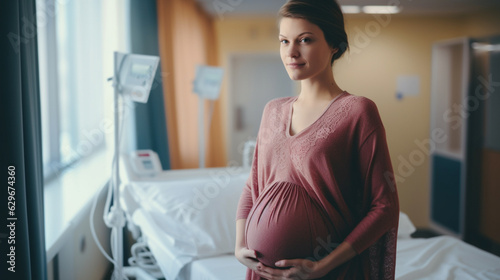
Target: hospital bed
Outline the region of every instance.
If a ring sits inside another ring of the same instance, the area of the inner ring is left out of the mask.
[[[130,224],[140,229],[140,235],[147,244],[157,263],[164,278],[168,280],[236,280],[245,278],[246,269],[234,256],[236,207],[243,187],[250,171],[248,167],[230,167],[186,170],[163,171],[155,177],[137,178],[128,181],[123,188],[124,201]],[[450,236],[440,236],[426,239],[409,237],[416,230],[407,215],[401,212],[398,234],[396,269],[396,279],[500,279],[500,258]]]

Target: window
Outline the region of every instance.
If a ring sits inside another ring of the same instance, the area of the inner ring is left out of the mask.
[[[37,10],[40,86],[41,101],[44,174],[46,180],[52,178],[75,163],[104,149],[112,149],[113,129],[113,91],[111,83],[106,80],[113,75],[113,51],[126,51],[125,36],[125,14],[126,1],[96,1],[37,0]]]

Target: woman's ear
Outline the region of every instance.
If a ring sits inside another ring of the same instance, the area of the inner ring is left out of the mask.
[[[339,48],[331,48],[332,54],[332,55],[336,54],[339,50]]]

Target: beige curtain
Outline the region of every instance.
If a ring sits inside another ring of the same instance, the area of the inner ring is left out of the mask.
[[[196,65],[200,64],[213,65],[217,60],[213,20],[192,0],[157,0],[159,32],[159,43],[165,99],[166,116],[170,156],[172,169],[197,168],[199,156],[198,145],[198,97],[192,91]],[[206,167],[226,166],[225,136],[223,134],[221,115],[221,99],[215,101],[211,125],[208,128],[209,111],[208,100],[205,107],[206,163]]]

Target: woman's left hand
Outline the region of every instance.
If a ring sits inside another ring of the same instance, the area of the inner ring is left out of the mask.
[[[279,269],[273,268],[266,266],[261,263],[257,266],[258,274],[263,277],[269,280],[287,280],[292,279],[294,280],[311,279],[319,278],[325,275],[325,273],[321,271],[319,263],[305,259],[292,259],[288,260],[281,260],[274,264],[278,267],[282,267],[287,269]]]

